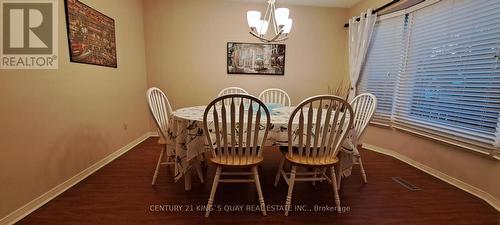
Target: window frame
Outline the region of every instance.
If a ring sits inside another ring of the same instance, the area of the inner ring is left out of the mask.
[[[389,121],[382,120],[376,120],[369,122],[373,125],[395,129],[399,131],[408,132],[427,138],[428,138],[447,144],[488,156],[495,159],[500,160],[500,146],[496,146],[495,142],[491,145],[487,143],[479,141],[475,141],[466,137],[456,134],[461,132],[453,132],[437,129],[433,126],[432,130],[428,127],[423,126],[413,123],[409,123],[395,118],[395,113],[398,96],[398,86],[401,84],[399,80],[403,71],[400,72],[397,76],[396,87],[394,88],[395,92],[393,96],[392,109],[391,117]],[[406,41],[406,46],[402,46],[403,56],[400,68],[404,70],[407,66],[408,49],[411,33],[412,31],[408,20],[410,19],[409,14],[415,11],[442,1],[440,0],[428,0],[407,9],[381,16],[379,18],[377,22],[394,17],[405,15],[406,17],[404,27],[403,41]],[[500,132],[497,127],[496,135]],[[500,125],[500,113],[498,117]]]

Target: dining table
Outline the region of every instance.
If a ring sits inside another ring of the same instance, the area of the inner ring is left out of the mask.
[[[167,130],[167,154],[175,159],[175,170],[174,177],[175,183],[184,176],[185,188],[186,192],[191,189],[191,176],[189,171],[193,166],[193,161],[199,162],[204,160],[203,155],[210,151],[206,136],[203,127],[203,119],[206,105],[178,108],[170,114]],[[266,141],[266,145],[271,146],[288,146],[289,142],[288,137],[288,122],[295,107],[284,106],[277,104],[266,104],[270,114],[270,126],[268,129],[268,135]],[[339,156],[339,163],[337,171],[337,176],[339,180],[341,176],[349,176],[351,171],[352,166],[355,161],[355,156],[356,152],[350,151],[340,151]],[[348,134],[343,144],[345,146],[353,145],[353,135]],[[207,123],[213,123],[213,119],[210,113],[207,119]],[[293,121],[293,125],[298,124],[298,121]]]

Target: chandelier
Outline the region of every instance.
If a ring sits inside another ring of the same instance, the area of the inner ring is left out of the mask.
[[[279,42],[284,41],[288,39],[288,35],[291,29],[292,25],[292,19],[289,18],[289,8],[276,8],[275,0],[268,0],[267,8],[263,19],[261,19],[261,13],[258,11],[247,11],[247,21],[250,28],[250,34],[254,36],[263,42],[269,43],[270,42]],[[271,23],[274,29],[274,35],[271,39],[265,38],[265,36]]]

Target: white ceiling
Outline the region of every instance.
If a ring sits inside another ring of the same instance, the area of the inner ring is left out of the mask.
[[[362,0],[276,0],[278,6],[281,4],[302,5],[311,6],[332,7],[335,7],[348,8],[352,6],[361,1]],[[233,1],[260,3],[267,4],[267,0],[230,0]]]

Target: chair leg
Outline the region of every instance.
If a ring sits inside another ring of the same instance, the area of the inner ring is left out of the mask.
[[[340,190],[341,189],[342,175],[342,171],[339,164],[337,164],[338,168],[337,166],[336,175],[335,173],[337,180],[337,190]],[[334,169],[336,168],[334,167],[333,167]]]
[[[166,151],[166,145],[165,148],[162,148],[156,167],[153,177],[152,182],[152,186],[154,186],[155,185],[159,170],[161,164],[165,153]]]
[[[326,176],[327,168],[325,168],[321,170],[321,174],[322,176]],[[320,182],[323,182],[323,180],[320,180]]]
[[[340,198],[338,192],[337,181],[334,167],[333,166],[330,168],[331,172],[331,178],[333,186],[334,196],[335,201],[338,213],[342,213],[341,212]]]
[[[276,188],[281,177],[281,172],[283,169],[284,164],[285,162],[285,158],[283,157],[280,162],[277,173],[275,179],[274,187],[275,186]]]
[[[317,178],[317,174],[318,172],[317,168],[314,168],[314,175],[313,176],[314,180],[312,181],[312,185],[315,186],[316,182],[315,178],[316,179]]]
[[[221,166],[217,166],[216,172],[213,183],[210,196],[208,202],[207,206],[206,211],[205,217],[208,217],[212,209],[213,204],[214,200],[215,193],[218,185],[220,175],[222,168]]]
[[[364,183],[366,184],[367,182],[367,178],[366,173],[364,169],[361,157],[358,158],[358,159],[362,175]]]
[[[285,216],[288,216],[289,210],[290,212],[292,194],[293,190],[296,173],[296,171],[297,167],[294,165],[292,165],[291,173],[290,175],[288,193],[286,198],[285,211]]]
[[[266,212],[264,198],[262,192],[259,177],[258,168],[259,167],[256,166],[252,167],[253,177],[254,175],[255,184],[257,189],[259,200],[260,205],[263,216],[266,216]]]
[[[341,188],[342,178],[342,174],[338,173],[340,174],[337,174],[337,190],[340,190]]]
[[[199,159],[196,163],[195,167],[197,172],[197,174],[199,178],[201,183],[204,183],[203,171],[202,170],[202,165],[201,165],[202,163]]]
[[[192,187],[191,172],[192,171],[188,169],[188,171],[187,169],[184,175],[184,181],[185,191],[190,191]]]

